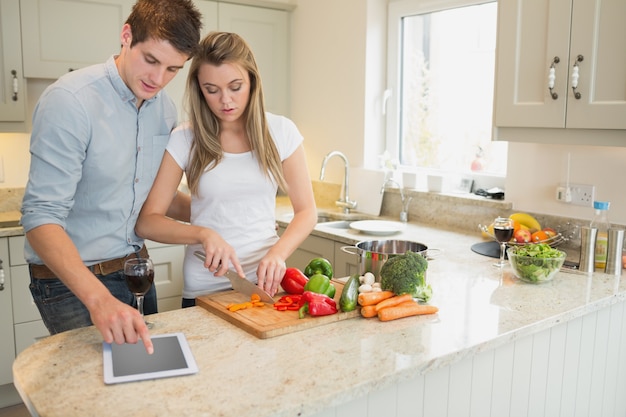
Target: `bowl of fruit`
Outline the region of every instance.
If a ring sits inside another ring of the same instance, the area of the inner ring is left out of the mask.
[[[507,248],[507,254],[508,258],[515,275],[522,281],[536,284],[551,281],[562,266],[566,257],[566,253],[547,244],[543,243],[528,243],[530,244]]]
[[[544,243],[554,247],[565,241],[564,236],[551,227],[542,227],[540,223],[532,215],[525,213],[514,213],[508,217],[513,220],[513,227],[514,229],[513,236],[507,244],[510,247],[521,246],[533,243]],[[493,225],[487,226],[478,225],[482,231],[484,236],[495,240]]]

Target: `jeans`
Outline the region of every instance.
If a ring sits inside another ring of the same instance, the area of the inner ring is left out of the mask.
[[[82,302],[58,278],[48,279],[36,279],[31,276],[30,290],[34,301],[38,308],[44,323],[51,335],[80,327],[92,326],[92,323],[89,312]],[[134,294],[130,292],[126,284],[122,270],[105,275],[95,275],[108,288],[112,295],[121,301],[136,308],[136,302]],[[155,286],[153,284],[146,294],[144,300],[144,311],[145,315],[157,313],[157,298]]]
[[[192,307],[196,305],[196,300],[195,299],[183,298],[182,299],[181,307],[184,308]]]

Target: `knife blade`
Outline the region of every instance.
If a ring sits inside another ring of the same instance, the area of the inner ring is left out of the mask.
[[[236,291],[248,296],[255,294],[259,295],[262,301],[267,303],[274,304],[275,300],[270,295],[255,284],[251,282],[246,279],[242,278],[235,272],[229,269],[224,276],[230,281],[232,288]],[[206,257],[205,254],[199,251],[195,251],[194,255],[205,262]]]

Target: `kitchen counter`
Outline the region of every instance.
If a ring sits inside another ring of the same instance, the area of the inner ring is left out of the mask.
[[[469,247],[481,239],[478,233],[464,233],[408,223],[406,229],[393,237],[418,241],[441,251],[429,264],[428,277],[434,292],[431,303],[440,309],[436,315],[409,318],[383,323],[375,319],[356,318],[272,338],[261,340],[198,307],[157,314],[150,318],[156,324],[152,334],[184,332],[201,371],[196,375],[108,386],[103,383],[101,337],[94,327],[75,330],[49,337],[24,350],[13,363],[14,383],[31,412],[43,416],[100,415],[166,416],[177,415],[212,416],[335,416],[333,408],[356,402],[364,407],[373,404],[372,396],[422,375],[432,375],[462,361],[603,310],[622,305],[626,297],[626,283],[618,277],[599,273],[589,275],[560,272],[552,282],[536,285],[520,283],[507,268],[502,271],[492,266],[495,260],[472,252]],[[329,225],[319,224],[314,232],[353,244],[357,241],[373,239],[347,230],[331,230]],[[278,221],[288,221],[288,215],[282,211]]]

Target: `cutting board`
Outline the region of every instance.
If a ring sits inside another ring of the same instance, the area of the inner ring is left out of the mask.
[[[381,191],[385,178],[385,172],[378,170],[371,170],[357,167],[351,168],[350,173],[349,195],[350,199],[357,202],[357,206],[356,211],[362,213],[375,216],[379,216],[381,210],[383,195]]]
[[[352,318],[361,316],[358,308],[350,312],[340,312],[326,316],[312,317],[308,315],[304,319],[299,319],[297,311],[278,311],[268,304],[262,307],[249,308],[231,313],[226,306],[232,303],[238,303],[249,301],[249,297],[235,291],[229,290],[196,298],[196,305],[204,308],[219,317],[261,339],[270,338]],[[336,290],[335,301],[338,301],[345,283],[333,280]],[[273,298],[277,300],[286,293],[279,293]]]

